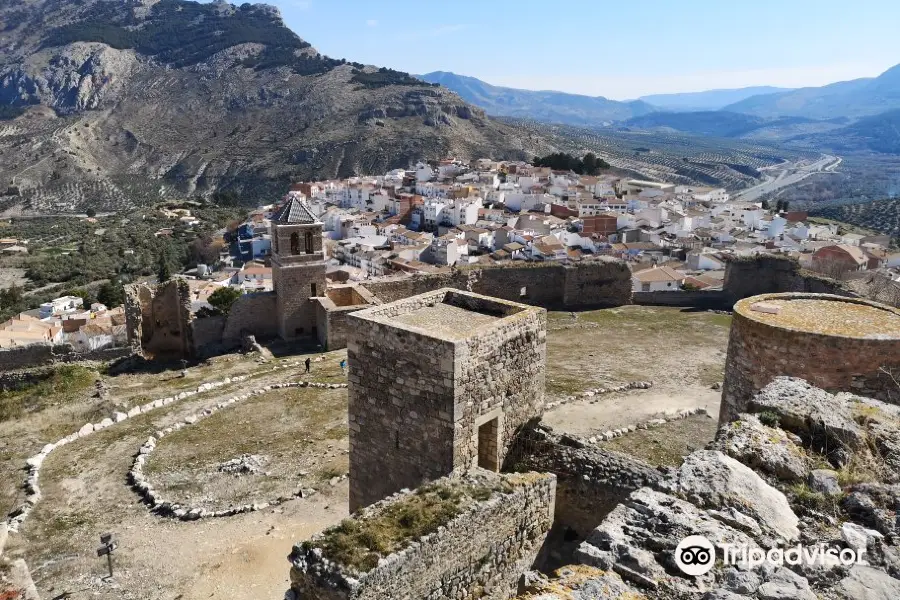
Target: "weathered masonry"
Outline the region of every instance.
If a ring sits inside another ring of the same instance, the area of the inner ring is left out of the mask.
[[[300,337],[318,337],[316,307],[311,299],[326,294],[326,269],[322,245],[322,225],[304,203],[292,197],[273,217],[271,227],[272,247],[272,270],[273,286],[276,297],[276,314],[279,336],[284,339],[292,339]]]
[[[530,419],[543,414],[546,349],[546,310],[451,289],[443,289],[353,313],[348,316],[350,464],[350,508],[352,512],[397,492],[475,465],[494,471],[499,470],[515,431]]]
[[[193,354],[194,347],[192,335],[190,304],[191,300],[190,292],[187,282],[182,279],[176,278],[154,286],[143,284],[135,284],[125,287],[125,310],[129,345],[136,349],[141,349],[150,356],[166,358],[175,357],[186,357]]]
[[[848,391],[896,403],[900,394],[895,382],[900,372],[900,310],[865,300],[825,294],[786,293],[754,296],[740,301],[735,305],[728,350],[719,423],[728,422],[744,411],[747,403],[755,394],[778,376],[799,377],[829,392]]]
[[[506,600],[516,596],[520,575],[533,568],[554,518],[555,478],[552,474],[533,473],[501,475],[477,469],[466,475],[438,480],[419,490],[400,493],[365,509],[337,528],[326,531],[309,541],[295,546],[291,555],[291,589],[295,597],[307,600],[367,600],[471,598]],[[404,514],[416,509],[427,511],[429,505],[440,506],[443,514],[452,515],[448,522],[438,521],[423,535],[411,535],[381,543],[393,547],[388,555],[364,546],[365,542],[387,532],[402,532]],[[335,533],[346,536],[356,535],[353,555],[329,541]]]

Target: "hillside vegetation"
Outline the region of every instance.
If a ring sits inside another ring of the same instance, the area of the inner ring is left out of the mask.
[[[851,224],[860,227],[866,228],[897,237],[900,237],[900,199],[895,198],[872,201],[872,202],[825,207],[811,211],[813,215]]]

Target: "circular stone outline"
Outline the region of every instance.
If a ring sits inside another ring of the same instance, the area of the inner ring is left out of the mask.
[[[144,465],[162,438],[184,428],[195,424],[220,411],[252,397],[264,394],[273,390],[295,388],[344,389],[348,387],[347,383],[333,384],[302,381],[277,384],[271,384],[243,394],[235,396],[187,417],[181,421],[157,432],[142,445],[135,457],[128,475],[132,488],[149,507],[150,511],[165,517],[175,518],[184,521],[191,521],[206,518],[219,518],[263,510],[272,506],[276,506],[294,498],[296,496],[280,496],[267,502],[245,504],[218,511],[211,511],[198,507],[185,506],[162,498],[160,493],[153,487],[143,472]]]

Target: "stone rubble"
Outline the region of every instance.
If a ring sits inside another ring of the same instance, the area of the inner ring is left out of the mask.
[[[227,461],[219,465],[218,470],[224,473],[231,474],[235,476],[252,475],[263,475],[266,473],[264,467],[269,461],[269,456],[246,454],[242,454],[241,456]]]

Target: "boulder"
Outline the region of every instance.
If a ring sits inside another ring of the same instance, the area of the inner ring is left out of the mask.
[[[94,425],[89,423],[84,425],[79,429],[78,433],[79,437],[83,437],[91,434],[94,430]]]
[[[838,475],[835,471],[826,469],[815,469],[810,472],[807,483],[812,491],[828,495],[838,495],[843,493],[838,481]]]
[[[816,594],[810,589],[809,582],[803,577],[784,567],[780,567],[775,572],[766,582],[760,585],[757,591],[757,597],[761,600],[818,600]]]
[[[761,584],[761,578],[757,573],[749,571],[742,571],[732,567],[725,571],[723,579],[723,585],[725,589],[736,594],[746,595],[750,595],[754,594]]]
[[[840,453],[834,454],[838,450],[845,449],[854,451],[866,449],[866,434],[863,428],[856,422],[849,402],[845,396],[837,397],[811,385],[802,379],[783,377],[778,377],[750,400],[747,412],[770,412],[779,416],[779,427],[796,434],[814,444],[814,449],[824,454],[838,457]]]
[[[871,546],[873,541],[883,539],[884,536],[879,532],[874,530],[868,529],[854,523],[846,522],[841,527],[841,538],[849,548],[857,551],[866,549]]]
[[[712,447],[721,451],[731,457],[752,468],[774,476],[785,481],[804,481],[809,471],[809,461],[804,451],[788,438],[782,430],[763,425],[755,415],[742,414],[738,419],[723,426],[718,432]]]
[[[751,548],[759,547],[750,536],[723,523],[697,507],[674,496],[647,488],[641,488],[630,495],[628,500],[618,505],[576,550],[575,559],[581,564],[618,573],[626,581],[642,588],[653,589],[661,586],[679,594],[695,594],[709,589],[715,585],[714,571],[698,577],[680,577],[671,575],[679,572],[674,560],[674,552],[681,540],[690,535],[702,535],[715,544],[726,544],[746,545]]]
[[[882,571],[868,566],[856,565],[850,568],[848,575],[835,586],[834,590],[839,598],[850,600],[895,600],[900,597],[900,580],[894,578]]]
[[[704,450],[691,453],[668,483],[676,494],[684,497],[698,506],[716,509],[728,507],[757,521],[765,533],[787,541],[799,538],[798,519],[792,510],[784,494],[767,483],[751,469],[721,452],[713,450]]]

